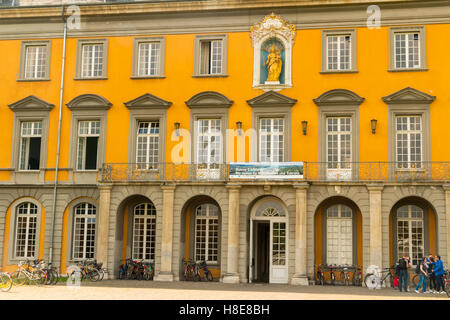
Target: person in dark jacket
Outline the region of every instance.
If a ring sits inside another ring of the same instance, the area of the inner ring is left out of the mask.
[[[426,289],[427,284],[428,270],[427,258],[425,256],[419,263],[419,273],[420,278],[419,282],[416,287],[415,290],[416,293],[420,293],[419,289],[423,284],[423,293],[429,293]]]
[[[433,268],[434,258],[432,254],[430,253],[427,260],[428,267],[429,284],[429,288],[431,293],[437,293],[437,291],[435,291],[436,285],[436,280]]]
[[[443,263],[439,255],[435,256],[434,271],[436,279],[436,283],[437,285],[435,290],[441,294],[446,294],[445,289],[444,281],[443,278],[444,272]]]
[[[408,292],[408,288],[407,290],[409,279],[408,268],[412,266],[411,265],[409,258],[404,255],[403,255],[401,259],[400,258],[398,263],[399,265],[399,290],[401,293],[404,288],[404,292]]]

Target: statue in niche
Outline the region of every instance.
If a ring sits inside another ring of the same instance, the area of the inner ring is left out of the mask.
[[[268,73],[267,82],[279,82],[279,77],[282,70],[282,63],[281,54],[280,50],[276,48],[274,44],[272,44],[271,48],[270,46],[270,51],[267,57],[267,59],[264,65],[265,66],[267,66]]]

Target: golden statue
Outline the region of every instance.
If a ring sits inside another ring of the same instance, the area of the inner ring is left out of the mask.
[[[272,44],[271,49],[270,47],[270,52],[264,65],[265,67],[267,64],[268,72],[268,76],[266,81],[272,81],[276,82],[279,81],[279,77],[282,69],[282,61],[280,51],[279,49],[276,49],[275,45]]]

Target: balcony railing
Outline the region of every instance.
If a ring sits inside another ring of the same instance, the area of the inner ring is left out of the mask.
[[[296,181],[306,181],[325,182],[329,181],[356,182],[417,182],[450,181],[450,162],[351,162],[344,163],[316,162],[303,162],[303,175],[296,178],[285,179],[281,176],[275,180]],[[102,182],[125,181],[222,181],[237,181],[229,177],[229,164],[202,164],[184,163],[180,164],[170,163],[148,164],[124,163],[105,163],[102,168],[100,178]],[[261,178],[250,179],[254,181],[274,180]]]

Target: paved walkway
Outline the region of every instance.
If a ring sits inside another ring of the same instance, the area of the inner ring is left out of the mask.
[[[67,287],[65,283],[60,283],[56,286],[45,286],[39,287],[33,286],[13,287],[10,292],[0,292],[0,300],[94,300],[98,299],[115,300],[125,300],[129,299],[138,300],[389,300],[406,299],[410,300],[421,299],[440,299],[449,300],[448,295],[432,294],[401,293],[390,288],[385,288],[378,290],[370,290],[362,287],[326,286],[313,286],[305,287],[285,285],[263,284],[240,284],[236,285],[219,283],[196,282],[175,282],[174,283],[147,281],[105,280],[96,283],[83,282],[80,287]]]

